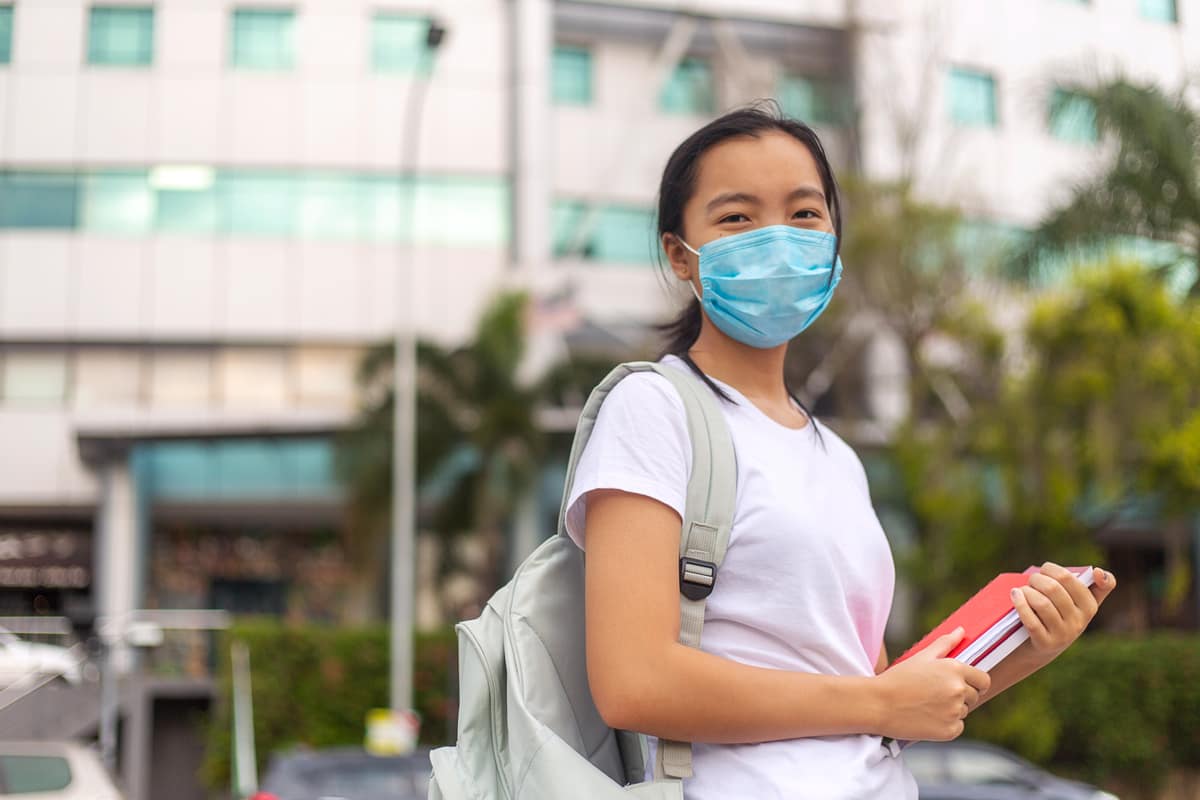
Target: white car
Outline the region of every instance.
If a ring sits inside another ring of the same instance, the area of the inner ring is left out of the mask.
[[[79,684],[82,679],[81,659],[75,649],[52,645],[29,642],[19,638],[4,628],[0,628],[0,688],[18,684],[31,683],[42,677],[59,676],[71,684]]]
[[[77,743],[61,741],[38,742],[0,742],[0,796],[36,800],[122,800],[122,795],[115,787],[95,752]]]

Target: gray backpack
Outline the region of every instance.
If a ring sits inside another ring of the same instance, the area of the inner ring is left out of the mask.
[[[695,376],[658,363],[636,362],[619,365],[595,388],[583,410],[572,448],[557,534],[543,543],[520,566],[509,583],[495,593],[477,619],[458,623],[460,697],[457,744],[432,750],[429,800],[556,800],[560,798],[682,800],[682,778],[692,776],[690,743],[659,740],[653,781],[643,781],[647,746],[643,734],[608,728],[593,703],[586,673],[584,616],[584,555],[565,532],[566,503],[577,465],[604,399],[618,382],[633,372],[654,371],[671,381],[684,401],[693,454],[680,546],[681,642],[699,648],[705,605],[725,553],[734,510],[736,467],[732,441],[714,393]]]

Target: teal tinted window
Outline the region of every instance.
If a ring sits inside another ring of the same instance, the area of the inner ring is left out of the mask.
[[[558,46],[554,49],[552,61],[552,99],[556,104],[571,105],[589,105],[592,100],[592,64],[590,51],[584,48],[565,46]]]
[[[1139,0],[1140,14],[1147,19],[1157,21],[1174,23],[1178,21],[1177,5],[1176,0]]]
[[[287,10],[242,10],[234,10],[233,18],[231,59],[233,66],[246,69],[283,70],[291,69],[294,63],[294,12]]]
[[[31,172],[0,173],[0,228],[75,228],[77,223],[78,181],[73,173]]]
[[[963,125],[994,127],[998,121],[995,82],[991,76],[985,73],[956,68],[950,71],[947,87],[950,117],[954,122]]]
[[[13,12],[13,7],[10,5],[0,5],[0,64],[6,64],[11,62],[12,48]]]
[[[788,116],[808,124],[827,125],[839,124],[842,120],[839,111],[838,91],[834,82],[829,79],[794,75],[781,77],[777,89],[777,99],[783,112]]]
[[[216,231],[218,226],[218,205],[215,187],[215,171],[208,167],[161,167],[151,171],[149,178],[150,187],[155,196],[155,229],[162,232],[175,233],[210,234]]]
[[[715,113],[715,91],[713,73],[710,63],[702,59],[686,58],[678,64],[665,85],[660,96],[660,107],[664,112],[705,115]]]
[[[154,20],[152,8],[115,6],[111,7],[91,7],[89,15],[88,48],[88,64],[99,65],[137,66],[148,65],[153,61],[153,36]]]
[[[144,234],[150,230],[154,219],[154,197],[144,171],[106,171],[91,174],[85,177],[83,184],[82,226],[87,230],[123,234]]]
[[[431,53],[427,45],[427,37],[430,25],[429,20],[425,18],[387,13],[376,13],[371,22],[371,38],[372,68],[378,72],[403,73],[427,73],[431,65]]]
[[[556,256],[568,255],[568,250],[581,234],[582,226],[588,225],[582,245],[575,249],[571,256],[596,261],[637,264],[651,262],[656,244],[656,235],[653,210],[638,207],[606,205],[592,210],[579,201],[560,201],[555,204],[553,212],[554,250]]]
[[[193,442],[162,442],[139,446],[136,456],[139,467],[139,478],[145,480],[147,493],[157,498],[201,500],[230,498],[262,500],[292,497],[334,496],[338,490],[333,467],[333,446],[327,438],[308,437],[293,439],[236,439]]]
[[[416,241],[434,244],[485,247],[508,241],[510,236],[509,190],[506,182],[454,177],[420,178],[417,183],[411,235]]]
[[[0,759],[0,783],[4,788],[4,795],[16,795],[36,793],[57,792],[67,788],[71,783],[72,777],[68,762],[65,758],[55,756],[3,755]]]
[[[306,238],[331,239],[359,239],[367,228],[366,205],[367,197],[363,190],[362,183],[355,175],[329,173],[305,176],[299,203],[299,234]]]
[[[221,172],[216,176],[221,231],[228,233],[239,234],[282,236],[290,235],[294,228],[294,215],[299,181],[287,173]]]
[[[1090,99],[1076,93],[1061,89],[1055,89],[1051,97],[1049,112],[1049,130],[1054,137],[1065,141],[1081,143],[1091,143],[1097,141],[1098,137],[1095,115],[1095,109]]]

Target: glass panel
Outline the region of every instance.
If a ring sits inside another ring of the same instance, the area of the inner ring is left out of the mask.
[[[214,493],[222,497],[273,496],[281,494],[282,474],[282,461],[278,446],[269,441],[248,439],[219,442],[215,448],[215,480]]]
[[[217,175],[217,191],[221,220],[221,230],[226,233],[272,235],[286,236],[292,234],[297,179],[291,175],[280,173],[222,172]]]
[[[837,91],[834,83],[830,79],[793,75],[786,75],[780,79],[777,91],[777,98],[784,113],[788,116],[811,125],[821,125],[838,124],[841,120],[837,110]]]
[[[88,63],[98,65],[150,65],[153,57],[153,9],[128,7],[92,7],[89,13]]]
[[[1177,6],[1175,0],[1139,0],[1141,14],[1145,18],[1156,21],[1173,23],[1178,21]]]
[[[972,749],[960,750],[954,749],[947,754],[946,766],[950,782],[972,784],[1001,783],[1018,783],[1025,770],[1019,762],[995,753]]]
[[[555,103],[570,105],[589,105],[592,99],[592,68],[590,51],[579,47],[559,46],[554,49],[552,64],[552,98]]]
[[[249,10],[241,9],[233,12],[232,63],[235,67],[251,69],[282,70],[292,68],[294,61],[294,12],[289,10]]]
[[[420,179],[417,188],[417,205],[414,215],[414,237],[417,242],[467,247],[476,246],[486,247],[506,243],[509,238],[508,186],[500,181],[449,177]]]
[[[145,446],[147,450],[150,473],[147,490],[154,496],[180,499],[187,498],[203,498],[212,494],[215,474],[214,459],[211,445],[201,442],[164,442]]]
[[[366,233],[369,238],[379,241],[398,241],[409,237],[411,229],[411,215],[408,210],[411,206],[410,183],[391,176],[364,176],[359,179],[359,190],[362,194],[366,213]]]
[[[281,348],[236,347],[223,349],[217,354],[218,373],[221,392],[222,405],[227,408],[277,409],[285,406],[289,395],[287,360],[287,351]]]
[[[328,494],[336,489],[333,448],[327,439],[309,439],[284,441],[280,443],[285,484],[292,494],[301,495]]]
[[[715,109],[715,95],[712,68],[707,61],[688,57],[679,63],[664,87],[660,96],[660,110],[671,113],[702,114],[713,114]]]
[[[0,5],[0,63],[6,64],[11,62],[12,46],[13,16],[13,7],[10,5]]]
[[[1056,138],[1066,141],[1080,143],[1092,143],[1098,140],[1094,107],[1090,99],[1076,93],[1061,89],[1055,89],[1051,98],[1049,113],[1049,125],[1051,134]]]
[[[57,404],[62,402],[66,396],[67,378],[67,353],[61,350],[11,349],[3,352],[3,380],[2,384],[3,400],[7,402],[42,404]]]
[[[354,239],[362,237],[363,229],[370,226],[364,212],[366,199],[357,178],[349,175],[319,174],[303,178],[303,190],[300,196],[299,221],[299,234],[305,238]]]
[[[140,398],[142,355],[137,349],[102,349],[84,348],[76,351],[75,360],[73,401],[76,407],[81,409],[137,406]]]
[[[602,209],[597,219],[591,235],[592,257],[600,261],[642,264],[652,262],[655,243],[654,213],[648,209],[615,206]]]
[[[52,756],[0,755],[0,771],[6,794],[17,794],[55,792],[68,788],[72,781],[71,772],[66,758]]]
[[[963,69],[951,69],[948,80],[948,91],[950,115],[953,121],[960,124],[994,127],[997,123],[995,81],[990,75]]]
[[[77,224],[78,180],[74,174],[42,172],[10,172],[0,174],[0,228],[54,228],[73,229]]]
[[[204,349],[165,348],[152,353],[150,361],[149,403],[154,408],[206,408],[212,405],[212,351]]]
[[[425,18],[386,13],[376,13],[371,22],[372,66],[375,72],[428,74],[431,66],[431,54],[426,42],[430,25],[429,20]]]
[[[296,351],[297,385],[300,404],[309,407],[353,407],[356,399],[356,389],[355,376],[360,353],[357,349],[346,347],[301,347]]]
[[[149,184],[155,195],[155,229],[163,232],[198,233],[211,234],[217,229],[218,207],[215,186],[215,172],[211,167],[195,166],[166,165],[152,169],[149,174]]]
[[[93,231],[129,234],[144,234],[149,230],[154,216],[154,197],[149,186],[146,171],[112,171],[90,174],[84,180],[83,206],[82,211],[84,229]]]
[[[568,255],[568,251],[575,243],[578,228],[584,220],[586,208],[584,202],[572,200],[560,200],[555,202],[552,211],[553,243],[553,252],[555,257],[560,257]],[[581,244],[581,252],[577,252],[572,255],[586,257],[591,254],[589,243],[585,242]]]

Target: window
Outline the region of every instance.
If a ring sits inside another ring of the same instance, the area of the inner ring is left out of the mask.
[[[72,783],[72,774],[66,759],[58,756],[4,755],[0,757],[0,783],[5,789],[5,795],[15,795],[63,791]]]
[[[1147,19],[1160,22],[1174,23],[1178,22],[1177,0],[1139,0],[1140,11],[1142,16]]]
[[[237,68],[263,70],[287,70],[292,68],[294,63],[294,12],[290,10],[256,10],[240,9],[233,12],[232,65]]]
[[[305,437],[291,439],[250,438],[198,441],[161,442],[139,445],[134,455],[144,473],[148,492],[155,497],[182,500],[192,500],[233,497],[259,500],[292,497],[336,497],[339,493],[334,468],[333,444],[327,437]]]
[[[217,175],[221,228],[224,233],[287,236],[293,232],[293,216],[297,190],[296,181],[291,173],[277,172],[222,172]]]
[[[961,125],[993,127],[997,125],[996,91],[994,78],[986,73],[956,68],[951,70],[948,81],[948,94],[950,115],[953,122]]]
[[[88,63],[93,65],[142,66],[151,64],[153,57],[153,11],[152,7],[99,6],[90,8],[88,40]]]
[[[833,81],[823,78],[794,75],[785,75],[780,79],[777,89],[777,98],[781,108],[785,114],[808,124],[825,125],[839,124],[843,121],[839,112],[838,90]]]
[[[590,212],[586,203],[569,200],[556,202],[553,210],[554,252],[556,256],[565,256],[580,234],[580,225],[590,224],[581,248],[577,248],[573,256],[596,261],[635,264],[650,263],[656,245],[656,233],[653,210],[634,206],[604,205]]]
[[[13,7],[10,3],[5,5],[0,5],[0,64],[7,64],[11,62],[12,48],[13,16]]]
[[[217,358],[219,382],[224,407],[235,409],[277,409],[286,406],[290,391],[287,352],[279,348],[237,347],[220,350]]]
[[[77,219],[78,182],[75,174],[42,172],[10,172],[0,174],[0,228],[75,228]]]
[[[300,235],[306,238],[327,239],[359,239],[367,225],[364,212],[367,198],[356,175],[330,173],[308,175],[304,178],[303,189],[300,193],[298,222]]]
[[[1067,142],[1086,143],[1095,143],[1098,138],[1095,116],[1095,109],[1090,99],[1077,93],[1062,89],[1055,89],[1051,97],[1048,118],[1050,132],[1056,138]]]
[[[66,397],[68,366],[66,352],[62,350],[40,349],[10,349],[3,353],[1,396],[5,402],[36,405],[56,405],[62,403]]]
[[[150,170],[149,183],[154,194],[155,230],[178,233],[212,233],[217,229],[218,209],[215,187],[215,172],[212,168],[203,166],[163,166]]]
[[[352,408],[356,397],[355,376],[360,352],[356,348],[304,346],[296,351],[296,372],[297,392],[299,404],[306,407],[323,407]]]
[[[660,109],[666,112],[673,113],[705,115],[715,113],[715,94],[712,68],[708,61],[695,58],[686,58],[677,65],[660,95]]]
[[[552,63],[552,98],[554,103],[562,105],[589,105],[592,100],[592,67],[590,51],[582,47],[558,46],[554,49]]]
[[[371,22],[371,51],[372,67],[376,72],[387,73],[427,74],[431,67],[431,52],[426,44],[430,23],[427,18],[388,13],[376,13]]]
[[[103,171],[85,176],[82,209],[82,225],[86,230],[123,234],[144,234],[150,230],[154,219],[154,197],[149,185],[146,171]]]
[[[205,409],[212,404],[212,352],[204,349],[163,348],[152,353],[150,363],[149,400],[153,408],[172,408]]]

